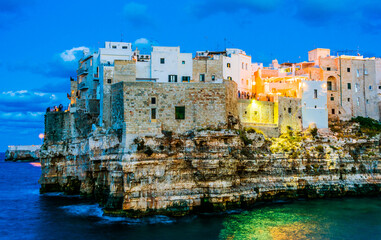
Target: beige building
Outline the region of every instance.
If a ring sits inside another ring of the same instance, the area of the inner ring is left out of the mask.
[[[330,56],[329,49],[316,49],[309,52],[309,61],[315,62],[316,66],[306,68],[297,72],[297,74],[310,74],[317,78],[320,74],[320,80],[327,81],[327,104],[329,116],[331,120],[335,119],[348,120],[356,116],[369,117],[380,121],[379,98],[378,91],[379,93],[381,67],[380,60],[373,58],[365,58],[361,56],[349,56],[345,55],[337,56]]]

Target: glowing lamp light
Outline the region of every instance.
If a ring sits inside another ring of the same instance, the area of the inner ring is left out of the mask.
[[[42,140],[44,138],[44,134],[42,133],[40,133],[38,137]]]

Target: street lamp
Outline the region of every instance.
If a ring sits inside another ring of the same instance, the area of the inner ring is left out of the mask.
[[[43,143],[44,135],[43,133],[40,133],[38,137],[41,139],[41,145]]]

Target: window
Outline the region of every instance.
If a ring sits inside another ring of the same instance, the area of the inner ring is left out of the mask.
[[[369,85],[369,90],[372,90],[372,85]]]
[[[212,75],[211,78],[212,81],[215,81],[215,75]]]
[[[246,62],[246,70],[248,70],[248,64]]]
[[[177,75],[169,75],[168,78],[168,82],[177,82]]]
[[[367,105],[369,102],[368,98],[366,101]]]
[[[356,74],[358,78],[360,74],[359,72],[359,69],[357,69]]]
[[[347,101],[350,102],[350,98],[347,98]]]
[[[128,49],[128,47],[126,46],[122,46],[122,49]]]
[[[182,82],[190,82],[190,76],[183,76],[182,78]]]
[[[329,67],[327,67],[327,71],[331,71],[331,68]]]
[[[242,69],[244,69],[244,63],[242,63]]]
[[[227,63],[227,68],[231,68],[231,64],[229,63]]]
[[[327,83],[327,90],[333,91],[332,90],[332,83],[333,82],[329,81]]]
[[[200,82],[205,82],[205,74],[200,74],[199,78]]]
[[[367,69],[364,69],[364,74],[367,75],[368,75],[368,73]]]
[[[160,58],[160,62],[161,64],[165,64],[165,58]]]
[[[151,111],[151,120],[156,120],[156,108],[152,108]]]
[[[347,68],[347,72],[350,72],[350,68]]]
[[[355,83],[355,92],[358,92],[359,90],[359,84],[357,83]]]
[[[112,79],[107,79],[107,83],[110,84],[112,83]]]
[[[292,108],[288,108],[288,113],[291,114],[292,112]]]
[[[111,47],[114,49],[118,48],[114,45]]]
[[[156,97],[152,97],[151,100],[151,104],[156,104]]]
[[[347,87],[349,91],[351,88],[351,83],[347,83]]]
[[[357,100],[357,104],[359,107],[360,103],[360,97],[358,97]]]
[[[377,88],[381,90],[381,86],[377,86],[379,87]]]
[[[185,64],[185,61],[182,61],[182,64]]]
[[[317,89],[314,89],[314,98],[317,99],[318,98],[317,93]]]
[[[332,114],[335,114],[335,109],[333,109],[331,110]]]
[[[185,119],[185,106],[176,106],[175,109],[175,119],[181,120]]]
[[[249,81],[247,79],[246,81],[246,85],[248,86],[249,85]]]
[[[334,101],[334,97],[330,97],[330,100],[333,101]]]
[[[228,76],[227,78],[228,80],[232,80],[232,77]]]

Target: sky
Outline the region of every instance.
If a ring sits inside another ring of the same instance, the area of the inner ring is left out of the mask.
[[[307,52],[315,48],[329,48],[333,51],[350,50],[358,51],[365,56],[381,56],[381,0],[250,0],[205,0],[159,1],[155,0],[131,1],[67,0],[63,1],[49,0],[0,0],[0,68],[2,79],[0,87],[0,152],[5,151],[8,145],[21,145],[40,144],[39,134],[44,132],[44,115],[47,107],[62,104],[66,106],[69,102],[65,94],[69,92],[70,76],[75,77],[75,70],[84,50],[94,51],[103,46],[105,41],[123,41],[132,43],[144,52],[153,45],[166,46],[180,46],[182,52],[193,52],[205,50],[222,50],[226,47],[243,49],[247,54],[252,56],[252,62],[261,62],[267,65],[275,58],[280,62],[292,62],[307,61]]]

